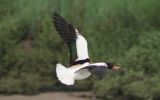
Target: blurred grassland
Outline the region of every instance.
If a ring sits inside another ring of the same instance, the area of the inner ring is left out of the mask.
[[[66,18],[69,22],[73,23],[88,40],[89,52],[92,61],[99,61],[112,62],[116,63],[122,67],[123,71],[117,73],[110,71],[108,71],[104,79],[100,81],[95,78],[91,78],[88,80],[77,82],[77,90],[86,90],[90,89],[94,91],[99,98],[110,100],[160,100],[160,81],[159,77],[160,73],[160,51],[160,1],[158,0],[0,0],[0,93],[6,94],[17,93],[30,94],[40,92],[38,91],[54,90],[61,89],[54,84],[57,82],[55,74],[55,66],[57,62],[61,62],[67,66],[69,61],[68,56],[69,56],[67,47],[57,33],[52,23],[52,13],[55,11],[59,13]]]

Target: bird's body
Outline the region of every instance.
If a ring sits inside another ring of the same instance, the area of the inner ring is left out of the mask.
[[[86,78],[90,76],[91,74],[87,71],[81,73],[80,71],[80,73],[76,72],[87,65],[85,64],[89,65],[86,63],[82,65],[75,65],[67,68],[60,64],[57,64],[56,72],[57,74],[58,79],[63,83],[69,85],[73,85],[75,80],[81,80]]]
[[[57,65],[56,71],[58,79],[63,83],[67,85],[72,85],[74,84],[74,80],[82,80],[88,78],[91,74],[91,72],[87,69],[84,68],[87,66],[95,65],[99,66],[101,65],[106,66],[107,69],[107,65],[104,63],[96,63],[90,64],[89,61],[85,61],[85,59],[89,59],[88,51],[87,42],[85,38],[80,34],[77,34],[76,44],[77,54],[77,59],[75,59],[75,62],[80,62],[78,63],[74,65],[72,65],[68,67],[66,67],[59,63]],[[82,64],[81,62],[78,61],[82,61]]]
[[[73,85],[75,80],[82,80],[87,78],[92,74],[97,74],[101,79],[103,75],[104,74],[106,69],[112,69],[113,65],[114,64],[101,62],[99,63],[90,63],[89,55],[88,52],[88,48],[86,39],[82,35],[73,25],[69,24],[68,23],[68,22],[64,20],[61,16],[56,13],[54,13],[53,19],[55,20],[53,21],[56,28],[56,29],[62,38],[68,45],[70,53],[70,66],[68,67],[63,66],[62,64],[58,63],[56,67],[56,71],[58,79],[63,83],[67,85]]]
[[[93,73],[91,72],[90,72],[88,68],[85,67],[90,67],[94,66],[98,67],[99,65],[99,69],[102,69],[100,70],[105,71],[106,68],[107,70],[107,66],[106,64],[102,62],[103,63],[94,63],[92,64],[86,63],[79,65],[74,65],[67,68],[61,64],[59,63],[57,64],[56,71],[58,79],[63,83],[67,85],[73,85],[75,80],[82,80],[87,78]],[[98,75],[102,75],[104,73],[97,73]],[[100,68],[102,67],[103,69]]]

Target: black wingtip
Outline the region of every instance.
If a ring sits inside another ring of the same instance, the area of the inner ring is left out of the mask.
[[[60,15],[56,12],[53,13],[52,22],[53,22],[56,29],[60,35],[67,44],[70,42],[71,42],[75,41],[77,36],[76,36],[75,32],[76,34],[74,26],[69,23]]]
[[[53,18],[59,18],[63,19],[63,18],[59,13],[55,12],[53,14]]]
[[[55,13],[54,11],[53,16],[58,16],[59,15],[56,11]]]
[[[54,12],[52,16],[54,20],[55,19],[60,16],[57,12]]]
[[[61,22],[65,23],[69,23],[59,14],[60,13],[54,12],[52,17],[53,19],[54,24],[56,22],[60,22],[61,24]]]

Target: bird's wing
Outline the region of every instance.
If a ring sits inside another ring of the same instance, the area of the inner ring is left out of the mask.
[[[87,41],[84,38],[78,31],[73,25],[69,23],[62,17],[59,14],[55,13],[53,15],[53,22],[55,26],[56,29],[61,37],[68,45],[70,53],[70,65],[82,63],[81,62],[80,60],[83,60],[81,61],[85,60],[85,57],[87,60],[88,54],[88,49],[86,44],[82,44]],[[83,39],[80,38],[80,39],[77,38],[82,37],[83,37]],[[81,43],[78,42],[80,41]],[[79,44],[81,45],[76,45]],[[81,48],[81,52],[80,50]]]
[[[107,68],[106,66],[100,65],[101,66],[95,65],[89,65],[87,66],[82,68],[78,70],[78,71],[83,69],[89,69],[87,70],[93,74],[95,74],[101,79],[102,79],[106,72]],[[76,72],[77,72],[77,71],[76,71]]]
[[[57,31],[58,31],[63,40],[68,44],[74,42],[75,41],[77,37],[75,29],[73,25],[69,23],[63,18],[58,14],[56,13],[54,13],[53,17],[53,21]]]

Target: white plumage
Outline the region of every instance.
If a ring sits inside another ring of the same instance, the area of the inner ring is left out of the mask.
[[[82,65],[78,65],[67,68],[62,65],[63,64],[58,63],[56,67],[56,71],[58,79],[63,83],[67,85],[73,85],[75,80],[81,80],[86,78],[90,76],[92,74],[86,69],[82,69],[84,70],[78,71],[78,70],[86,66],[87,65],[89,64],[86,63]]]
[[[78,34],[77,37],[76,44],[78,59],[77,57],[76,62],[78,60],[82,60],[88,58],[89,58],[88,52],[87,41],[86,40],[82,35]],[[76,34],[78,32],[77,30]]]
[[[61,83],[68,85],[73,85],[76,79],[77,80],[82,80],[88,78],[91,74],[95,74],[102,78],[102,77],[105,72],[105,71],[107,68],[110,69],[114,68],[114,65],[110,63],[106,63],[102,62],[98,63],[93,63],[91,64],[89,60],[89,56],[88,51],[87,42],[86,40],[76,28],[71,24],[70,24],[58,14],[56,13],[54,13],[53,20],[56,29],[64,41],[68,44],[70,52],[70,67],[66,67],[59,63],[56,66],[56,73],[58,78]]]

